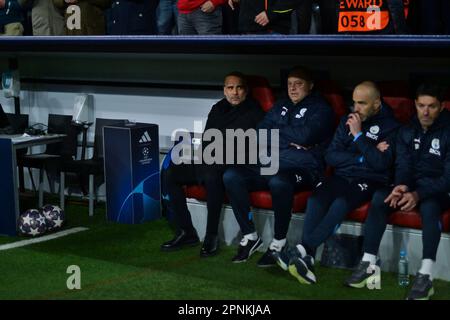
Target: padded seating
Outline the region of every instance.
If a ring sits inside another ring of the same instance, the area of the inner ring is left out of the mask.
[[[339,123],[341,117],[348,113],[348,109],[346,105],[343,97],[337,84],[330,80],[320,80],[315,83],[316,87],[319,91],[326,99],[333,109],[336,115],[335,124],[336,128]]]
[[[450,90],[449,90],[445,93],[444,97],[443,106],[448,110],[450,110]]]
[[[413,99],[409,98],[411,97],[409,86],[408,84],[402,81],[387,81],[385,82],[380,82],[379,85],[382,97],[382,98],[388,105],[392,107],[395,118],[403,124],[407,123],[412,117],[415,113],[415,107]]]
[[[259,102],[264,111],[268,112],[275,102],[275,98],[269,83],[265,78],[258,76],[249,76],[248,81],[251,95]],[[348,112],[343,98],[336,84],[331,81],[326,80],[315,83],[317,87],[333,108],[336,114],[336,126],[338,123],[340,118]],[[250,202],[253,207],[263,209],[272,209],[272,198],[269,191],[257,191],[250,193]],[[311,195],[311,191],[300,191],[294,195],[292,212],[304,212],[306,207],[307,199]],[[194,198],[201,201],[206,201],[206,191],[203,186],[193,185],[185,187],[185,195],[189,198]]]
[[[397,119],[403,123],[407,123],[415,112],[414,102],[409,96],[409,89],[406,83],[402,82],[393,81],[389,82],[384,82],[380,84],[384,101],[391,106]],[[316,86],[325,97],[333,108],[336,114],[336,125],[340,118],[348,112],[345,102],[336,85],[331,81],[319,81]],[[416,210],[409,212],[395,212],[390,216],[389,223],[395,225],[410,228],[421,229],[421,219],[419,214]],[[274,101],[273,96],[266,80],[256,76],[257,81],[248,83],[256,84],[256,90],[251,92],[259,100],[265,112],[269,110]],[[272,210],[272,198],[269,191],[250,192],[250,197],[251,205],[256,208]],[[311,194],[311,191],[301,191],[294,194],[292,213],[304,213],[305,211],[308,198]],[[366,220],[370,206],[370,201],[348,214],[346,219],[362,223]],[[202,186],[195,185],[186,187],[186,196],[190,198],[194,198],[202,201],[206,201],[206,191]],[[443,231],[450,231],[450,209],[442,215],[442,223]],[[443,103],[446,108],[450,109],[450,93],[449,99]],[[327,176],[332,173],[331,168],[327,168]]]
[[[247,77],[248,85],[250,89],[250,93],[252,97],[260,103],[262,109],[266,112],[270,110],[273,105],[275,101],[275,97],[268,81],[266,78],[259,76],[252,75]]]

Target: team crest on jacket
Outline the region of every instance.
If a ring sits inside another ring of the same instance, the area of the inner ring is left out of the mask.
[[[378,134],[380,130],[380,127],[377,125],[375,125],[369,128],[369,132],[366,133],[366,136],[374,140],[378,140]]]
[[[418,150],[420,147],[420,138],[415,138],[414,141],[414,146],[415,150]]]
[[[434,138],[431,143],[431,147],[429,151],[432,155],[433,154],[440,156],[441,154],[439,150],[440,148],[440,140],[438,138]]]
[[[282,109],[281,116],[285,116],[288,110],[288,108],[283,106]]]
[[[300,118],[304,117],[305,114],[307,110],[307,108],[302,108],[299,112],[299,113],[295,115],[295,118]]]

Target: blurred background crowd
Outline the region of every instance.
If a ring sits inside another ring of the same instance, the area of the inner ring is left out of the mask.
[[[7,36],[91,35],[177,35],[260,34],[450,34],[450,0],[444,0],[114,0],[0,0],[0,35]]]

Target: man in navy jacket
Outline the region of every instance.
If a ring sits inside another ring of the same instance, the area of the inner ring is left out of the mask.
[[[294,192],[302,188],[309,188],[317,183],[321,177],[324,170],[323,155],[326,145],[331,139],[333,132],[333,126],[334,114],[332,109],[324,99],[317,93],[312,91],[313,87],[313,82],[310,72],[302,67],[295,67],[288,75],[288,92],[289,98],[277,102],[259,125],[257,129],[278,130],[279,134],[279,146],[273,151],[279,154],[279,165],[278,170],[275,174],[267,175],[263,174],[259,166],[250,166],[228,169],[223,176],[224,182],[229,199],[243,236],[237,254],[232,261],[236,263],[245,261],[262,245],[262,241],[257,234],[253,221],[253,215],[250,209],[249,192],[270,189],[275,218],[275,230],[274,237],[267,251],[258,262],[258,266],[263,267],[272,266],[276,264],[274,253],[281,251],[286,244],[286,237],[291,217],[292,204]]]
[[[302,283],[308,284],[315,283],[316,279],[313,268],[316,249],[337,229],[348,213],[370,200],[375,190],[388,184],[390,173],[390,169],[393,163],[393,147],[390,140],[399,126],[390,108],[381,101],[380,92],[374,82],[366,81],[356,86],[353,92],[354,110],[350,115],[343,117],[326,154],[326,162],[335,169],[335,174],[317,186],[312,195],[308,200],[301,244],[297,245],[293,250],[284,250],[278,257],[278,263],[283,269],[287,270]]]
[[[396,210],[409,211],[418,208],[422,219],[423,258],[421,267],[409,293],[408,299],[428,299],[434,292],[432,285],[432,272],[441,235],[440,219],[441,213],[450,207],[450,132],[449,124],[450,119],[448,111],[444,110],[442,104],[441,90],[435,85],[423,85],[418,88],[415,101],[417,114],[409,125],[399,130],[396,145],[396,159],[395,186],[379,190],[375,193],[365,226],[364,255],[357,269],[346,281],[346,285],[357,288],[363,288],[367,282],[380,281],[379,274],[371,271],[376,263],[378,250],[387,222],[388,215]]]

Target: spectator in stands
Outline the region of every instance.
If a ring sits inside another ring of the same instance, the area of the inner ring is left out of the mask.
[[[291,18],[293,10],[297,8],[300,0],[228,0],[229,6],[233,9],[238,2],[240,11],[239,16],[239,29],[241,33],[246,34],[289,34],[291,27]]]
[[[156,20],[156,14],[157,0],[122,0],[118,1],[113,1],[111,8],[106,11],[107,21],[107,33],[111,35],[149,35],[157,33]]]
[[[65,12],[65,26],[67,35],[104,35],[106,31],[104,10],[111,6],[111,0],[53,0],[55,6]],[[81,24],[79,29],[76,26],[72,30],[72,24],[74,12],[67,12],[66,9],[74,4],[80,8],[81,15],[80,20]]]
[[[387,187],[377,191],[373,198],[364,230],[364,255],[358,267],[346,281],[346,285],[356,288],[363,288],[367,282],[373,283],[380,281],[379,274],[374,273],[377,262],[377,255],[379,247],[390,213],[399,210],[406,212],[417,208],[422,218],[423,261],[407,298],[412,299],[428,299],[434,292],[432,284],[434,266],[441,233],[440,219],[441,213],[450,207],[450,115],[442,106],[442,91],[437,85],[423,84],[418,88],[415,101],[417,113],[409,125],[402,127],[399,131],[396,146],[396,166],[394,187]]]
[[[55,7],[53,0],[21,0],[25,5],[32,7],[31,11],[32,31],[34,36],[56,36],[65,35],[64,20],[64,14],[62,10]]]
[[[322,183],[318,184],[307,203],[301,244],[278,255],[278,264],[284,269],[289,271],[300,283],[309,284],[316,283],[316,278],[314,272],[314,260],[317,248],[331,236],[345,218],[347,214],[370,200],[375,191],[383,186],[387,186],[390,180],[394,149],[391,145],[398,125],[390,108],[381,101],[380,92],[374,82],[366,81],[356,86],[353,92],[354,110],[348,116],[344,116],[341,121],[326,154],[326,162],[335,169],[334,175],[325,179]]]
[[[338,9],[338,27],[337,29],[339,33],[384,34],[404,34],[408,33],[405,15],[404,2],[409,3],[407,0],[398,0],[376,1],[340,1]]]
[[[222,10],[221,6],[225,4],[226,0],[179,0],[177,5],[179,14],[178,17],[178,33],[181,35],[215,35],[222,34]]]
[[[275,228],[274,237],[265,253],[257,263],[261,268],[276,265],[275,254],[283,249],[286,244],[286,237],[291,217],[293,197],[296,190],[313,187],[322,176],[324,170],[323,155],[326,144],[332,139],[334,114],[332,109],[322,96],[313,90],[314,85],[312,76],[309,70],[303,67],[295,67],[287,74],[288,98],[276,102],[257,129],[278,130],[279,134],[279,143],[275,141],[268,142],[278,146],[275,151],[279,153],[279,170],[273,175],[262,175],[259,166],[250,166],[228,169],[224,175],[224,182],[229,199],[243,236],[236,255],[231,260],[236,263],[244,262],[263,244],[255,229],[253,217],[250,206],[249,192],[263,190],[270,190],[275,218]]]
[[[0,0],[0,36],[19,36],[23,35],[24,29],[22,24],[23,20],[22,12],[22,8],[18,0]]]
[[[217,253],[219,244],[218,235],[218,225],[224,197],[224,188],[222,178],[223,173],[228,166],[224,160],[222,165],[217,163],[208,165],[204,163],[200,164],[174,164],[171,157],[167,157],[163,163],[162,180],[168,192],[162,196],[169,199],[169,207],[174,214],[177,230],[175,238],[162,244],[161,249],[167,251],[198,243],[199,239],[196,231],[193,226],[190,214],[186,204],[186,198],[182,186],[201,183],[206,187],[207,195],[207,207],[208,213],[206,234],[200,255],[206,257]],[[264,113],[258,103],[248,96],[248,86],[244,75],[238,72],[232,72],[225,77],[223,90],[225,98],[214,105],[209,113],[205,129],[205,134],[210,129],[217,129],[225,136],[226,129],[241,129],[245,131],[251,128],[255,129],[257,124],[263,119]],[[224,150],[234,141],[225,140]],[[203,151],[210,144],[203,140]]]
[[[178,11],[177,6],[177,0],[160,0],[157,9],[157,27],[159,35],[170,35],[178,33],[177,24]]]

